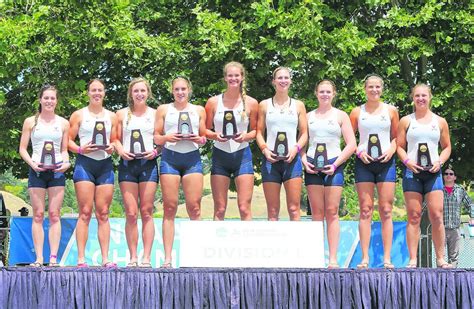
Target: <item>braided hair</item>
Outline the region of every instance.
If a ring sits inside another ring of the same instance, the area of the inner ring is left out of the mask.
[[[231,61],[224,66],[223,71],[224,76],[226,76],[227,72],[227,71],[230,67],[234,67],[239,68],[242,76],[242,81],[240,85],[240,94],[243,105],[242,117],[244,118],[247,117],[246,110],[245,97],[246,99],[246,71],[244,67],[240,62],[232,61]]]
[[[148,93],[148,98],[153,98],[151,87],[148,81],[142,77],[138,77],[138,78],[131,79],[133,80],[129,83],[127,94],[128,111],[127,116],[126,126],[128,127],[128,125],[131,119],[132,113],[134,108],[133,93],[132,95],[133,86],[139,83],[144,83],[147,89]]]

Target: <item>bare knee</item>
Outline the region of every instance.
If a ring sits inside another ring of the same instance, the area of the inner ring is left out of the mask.
[[[96,211],[96,217],[99,223],[104,223],[108,222],[109,216],[109,210],[107,209],[103,209],[105,210]]]
[[[373,205],[366,204],[362,204],[360,207],[360,219],[365,220],[369,220],[372,218],[373,210]]]
[[[34,223],[38,223],[42,224],[44,219],[44,211],[35,211],[33,215],[33,221]]]
[[[90,222],[92,215],[92,209],[82,209],[81,211],[80,209],[79,219],[84,222],[88,224]]]
[[[326,208],[325,213],[326,220],[331,221],[338,219],[338,205],[330,205],[330,206]]]
[[[420,225],[421,219],[421,212],[417,212],[413,211],[409,213],[408,214],[408,224],[413,225]]]
[[[439,227],[439,226],[444,224],[443,221],[443,216],[442,212],[438,211],[430,214],[429,218],[430,218],[431,225],[434,227]]]
[[[289,203],[288,206],[288,211],[289,213],[294,215],[299,214],[300,210],[300,203],[298,202],[299,203],[293,202],[295,203]]]
[[[379,213],[381,221],[391,220],[392,218],[392,204],[390,203],[382,203],[384,204],[379,204]]]
[[[57,211],[50,211],[49,214],[49,220],[50,224],[54,224],[59,222],[60,220],[60,212],[59,210]]]
[[[200,209],[200,203],[198,203],[194,202],[187,205],[188,213],[191,220],[195,220],[199,218],[201,214]]]
[[[136,225],[137,223],[138,218],[138,214],[135,212],[131,212],[126,214],[126,220],[127,224],[129,224]]]

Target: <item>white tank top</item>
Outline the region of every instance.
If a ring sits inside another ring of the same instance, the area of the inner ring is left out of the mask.
[[[290,103],[288,108],[284,110],[276,109],[273,103],[273,98],[267,101],[266,122],[266,131],[267,137],[266,142],[269,149],[273,151],[278,132],[286,132],[288,143],[288,150],[295,146],[297,141],[296,141],[298,125],[298,114],[296,105],[296,101],[290,98]]]
[[[53,142],[55,158],[55,162],[58,163],[63,161],[61,153],[61,146],[63,134],[60,118],[57,116],[55,116],[54,120],[51,124],[46,124],[39,121],[39,119],[31,134],[32,151],[32,160],[35,162],[40,163],[44,145],[44,142],[49,141]]]
[[[340,142],[341,134],[341,128],[338,121],[337,113],[337,109],[333,108],[330,113],[329,117],[325,118],[326,119],[316,117],[316,113],[314,111],[309,113],[308,120],[309,144],[307,152],[307,156],[313,159],[317,143],[326,143],[327,155],[328,159],[331,159],[337,157],[341,154]]]
[[[366,104],[361,106],[360,113],[358,121],[359,139],[359,144],[356,151],[368,151],[368,138],[370,134],[378,134],[379,139],[381,144],[381,150],[383,154],[390,148],[391,142],[391,122],[390,115],[388,107],[386,103],[382,103],[383,105],[381,114],[371,114],[366,112],[365,108]]]
[[[145,149],[143,150],[147,152],[154,150],[153,141],[154,133],[155,111],[151,108],[147,107],[146,113],[139,117],[132,114],[131,112],[129,120],[129,108],[123,120],[122,125],[122,138],[124,149],[125,151],[129,152],[130,148],[131,134],[132,130],[140,130],[141,135],[144,143]]]
[[[249,118],[246,114],[244,117],[244,104],[241,100],[239,105],[233,109],[226,108],[223,103],[223,96],[222,94],[218,96],[218,101],[215,114],[213,120],[215,132],[219,134],[223,134],[223,119],[225,111],[232,110],[234,115],[237,127],[237,132],[247,132],[249,123]],[[225,142],[214,141],[214,146],[219,149],[229,153],[232,153],[245,148],[250,144],[247,142],[240,143],[236,142],[232,139]]]
[[[167,109],[164,127],[165,134],[172,133],[177,133],[178,131],[179,116],[180,112],[188,112],[189,114],[193,134],[199,135],[199,122],[200,118],[195,105],[189,103],[187,107],[183,111],[178,111],[175,107],[173,103],[169,103]],[[181,153],[186,153],[191,152],[199,148],[198,144],[188,140],[184,140],[176,142],[166,142],[165,147],[167,149]]]
[[[432,118],[429,124],[422,124],[417,121],[414,113],[409,115],[410,119],[409,127],[406,134],[407,146],[407,154],[409,159],[416,163],[417,162],[418,148],[418,143],[427,143],[429,151],[432,164],[437,161],[439,161],[438,147],[440,139],[439,117],[432,113]]]
[[[97,121],[104,121],[105,125],[107,145],[110,143],[110,136],[111,132],[112,124],[110,117],[109,112],[104,109],[104,117],[97,118],[92,116],[89,111],[87,107],[82,109],[82,120],[79,129],[78,133],[81,147],[92,141],[93,134],[96,122]],[[102,160],[111,156],[104,150],[98,150],[83,155],[92,159],[97,160]]]

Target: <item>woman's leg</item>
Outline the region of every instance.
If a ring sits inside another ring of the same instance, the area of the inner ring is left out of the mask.
[[[360,182],[356,183],[356,187],[358,194],[360,212],[359,225],[359,234],[362,253],[362,259],[360,264],[369,264],[369,256],[368,252],[369,248],[371,233],[371,229],[372,217],[374,205],[374,192],[375,184],[371,182]]]
[[[164,264],[171,263],[172,257],[172,249],[174,238],[175,231],[174,226],[174,222],[176,215],[178,203],[178,194],[180,181],[181,177],[179,175],[169,174],[160,174],[160,180],[164,211],[162,227],[163,240],[163,244],[165,253],[165,259]]]
[[[377,184],[378,198],[379,211],[382,227],[382,237],[384,249],[384,263],[391,264],[391,250],[393,238],[393,232],[392,211],[394,199],[395,189],[395,182],[382,182]]]
[[[227,206],[229,185],[230,183],[230,178],[226,176],[222,175],[211,175],[211,185],[212,193],[214,204],[214,220],[224,220],[226,210]]]
[[[253,174],[242,174],[235,178],[235,180],[237,191],[237,201],[240,214],[241,220],[244,221],[252,220],[251,205],[253,192],[254,182],[254,178]]]
[[[284,182],[284,185],[286,193],[286,197],[287,205],[289,216],[291,221],[300,221],[300,204],[302,184],[302,177],[296,177],[288,180]]]
[[[201,201],[203,185],[203,175],[200,173],[190,173],[192,174],[187,174],[182,177],[183,190],[185,197],[187,211],[189,216],[191,220],[201,220],[201,215],[200,211],[201,207]]]
[[[138,214],[138,194],[139,196],[138,187],[139,187],[138,183],[125,181],[119,183],[121,192],[124,204],[126,219],[125,229],[125,233],[130,255],[130,263],[136,263],[138,260],[137,250],[138,238],[138,230],[137,226]]]
[[[329,186],[324,188],[324,202],[325,206],[324,213],[326,219],[327,229],[327,234],[329,249],[329,265],[337,265],[337,254],[339,239],[340,232],[339,217],[338,213],[343,187],[341,186]]]
[[[417,256],[418,244],[420,236],[420,225],[422,213],[422,195],[417,192],[408,191],[404,193],[405,200],[407,211],[407,229],[406,231],[407,243],[409,254],[409,261],[408,265],[417,265]]]
[[[140,201],[140,212],[142,223],[142,231],[143,247],[144,251],[142,261],[142,263],[150,263],[151,259],[151,253],[155,232],[153,217],[155,194],[157,186],[157,183],[153,181],[148,181],[139,183]]]
[[[60,209],[63,203],[65,186],[56,186],[48,188],[49,210],[49,235],[48,233],[50,248],[50,256],[57,256],[61,235]],[[57,257],[51,257],[49,263],[57,263]]]
[[[264,182],[263,185],[264,193],[266,201],[267,206],[268,218],[269,221],[279,221],[280,201],[280,196],[281,184],[274,182]]]
[[[95,187],[95,213],[98,223],[98,238],[101,250],[102,258],[102,265],[109,263],[108,255],[110,239],[110,231],[109,212],[109,208],[112,201],[113,195],[113,184],[104,184]]]
[[[78,251],[78,264],[85,262],[85,248],[88,238],[88,228],[92,213],[94,196],[91,192],[95,192],[95,186],[92,182],[86,181],[75,182],[75,188],[79,211],[79,215],[78,220],[76,226],[76,239]]]
[[[44,217],[45,203],[46,189],[35,187],[28,189],[32,206],[33,211],[32,230],[32,235],[34,247],[35,248],[36,260],[35,262],[42,264],[44,260],[43,254],[44,236],[43,223]]]
[[[433,244],[434,244],[437,263],[437,266],[441,266],[447,263],[446,262],[444,256],[445,232],[443,220],[443,191],[438,190],[427,193],[425,196],[428,207],[428,211],[429,217],[432,227],[432,234]]]

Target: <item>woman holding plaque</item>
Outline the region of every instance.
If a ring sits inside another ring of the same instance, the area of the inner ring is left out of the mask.
[[[258,102],[253,98],[245,94],[245,70],[242,64],[237,62],[229,62],[224,67],[224,77],[227,87],[225,92],[208,100],[206,106],[207,137],[215,141],[212,154],[211,183],[214,205],[214,220],[224,220],[227,204],[227,198],[231,177],[234,177],[237,190],[237,202],[240,214],[241,220],[251,220],[251,202],[254,184],[252,154],[248,143],[255,138],[258,112]]]
[[[451,153],[451,145],[448,125],[445,119],[433,113],[430,109],[432,95],[430,87],[424,84],[418,84],[412,90],[411,95],[414,106],[414,113],[402,118],[399,125],[397,142],[398,146],[398,154],[405,166],[403,174],[403,190],[406,203],[408,220],[407,225],[407,243],[410,257],[407,267],[412,268],[417,267],[417,257],[418,243],[420,236],[420,223],[422,212],[422,203],[424,198],[427,204],[429,218],[432,226],[432,237],[435,249],[437,267],[443,268],[452,268],[450,264],[445,261],[444,256],[445,232],[443,221],[443,183],[441,173],[441,166],[448,160]],[[441,145],[441,151],[438,155],[438,145]]]
[[[328,80],[324,80],[316,85],[315,94],[319,103],[319,107],[307,114],[309,137],[309,143],[307,153],[302,152],[302,162],[305,168],[305,182],[314,221],[322,221],[326,218],[327,231],[329,248],[329,259],[328,268],[338,268],[337,251],[339,239],[339,220],[338,211],[344,183],[344,164],[350,157],[356,148],[356,142],[349,117],[345,112],[333,107],[332,103],[336,95],[336,88],[333,82]],[[345,146],[341,152],[340,144],[341,134],[344,138]]]
[[[135,78],[129,84],[127,97],[128,107],[117,111],[117,134],[116,149],[121,158],[118,170],[118,176],[126,213],[126,219],[125,232],[130,254],[130,262],[126,265],[130,267],[151,267],[151,251],[155,232],[153,218],[154,201],[158,180],[158,169],[156,160],[157,152],[154,148],[154,136],[155,110],[147,105],[147,99],[153,96],[148,81],[142,78]],[[138,261],[137,249],[138,239],[138,229],[137,224],[139,210],[142,223],[143,255],[140,265]]]
[[[101,250],[102,260],[102,267],[116,267],[115,263],[110,262],[108,258],[110,235],[110,226],[108,218],[110,205],[113,197],[114,174],[111,156],[115,148],[117,117],[113,112],[107,110],[102,106],[105,95],[105,85],[103,81],[95,79],[88,83],[88,89],[89,105],[73,113],[70,119],[69,144],[69,150],[77,154],[73,178],[79,209],[79,216],[76,227],[76,238],[78,250],[78,267],[87,267],[88,265],[85,259],[85,248],[88,237],[88,228],[94,206],[95,204],[95,213],[98,223],[98,238]],[[76,144],[75,139],[79,135],[80,145]]]
[[[200,220],[200,207],[203,184],[203,173],[199,146],[206,143],[206,114],[204,108],[190,103],[189,99],[192,91],[191,83],[187,78],[179,77],[172,80],[172,91],[175,102],[159,106],[156,113],[155,132],[154,143],[164,146],[160,165],[160,179],[164,212],[162,229],[165,258],[162,268],[172,268],[172,248],[175,234],[174,223],[177,210],[179,186],[181,182],[184,193],[187,211],[191,220]]]
[[[397,130],[399,119],[397,108],[381,101],[384,84],[382,78],[376,75],[369,75],[365,80],[364,88],[367,100],[365,104],[352,110],[350,117],[354,132],[359,131],[359,142],[356,153],[357,157],[355,163],[355,179],[359,202],[360,211],[359,228],[360,241],[362,252],[362,260],[356,267],[364,269],[369,267],[369,246],[371,234],[371,227],[374,204],[374,192],[376,187],[378,194],[378,208],[382,225],[382,237],[384,250],[383,263],[384,268],[393,268],[391,261],[391,250],[393,235],[392,208],[394,199],[396,178],[396,170],[395,159]]]
[[[53,86],[47,85],[41,89],[39,96],[39,109],[36,115],[25,119],[20,140],[19,152],[22,158],[29,166],[28,189],[33,210],[32,235],[36,257],[35,262],[29,265],[36,267],[42,266],[44,261],[43,254],[44,234],[43,225],[46,193],[48,195],[49,231],[48,235],[50,248],[49,266],[58,266],[57,257],[61,233],[60,210],[64,198],[65,178],[64,173],[70,166],[67,148],[69,124],[67,120],[55,114],[55,110],[57,103],[57,89]],[[32,154],[31,157],[27,150],[30,139],[32,146]]]
[[[259,109],[256,139],[265,159],[262,165],[262,178],[268,213],[268,220],[275,221],[279,219],[280,203],[280,191],[282,182],[285,188],[287,207],[290,220],[300,220],[300,203],[302,180],[302,168],[300,152],[308,140],[306,113],[304,103],[288,96],[289,89],[292,82],[289,68],[279,67],[274,70],[272,83],[275,89],[275,95],[271,98],[264,100],[259,105]]]

